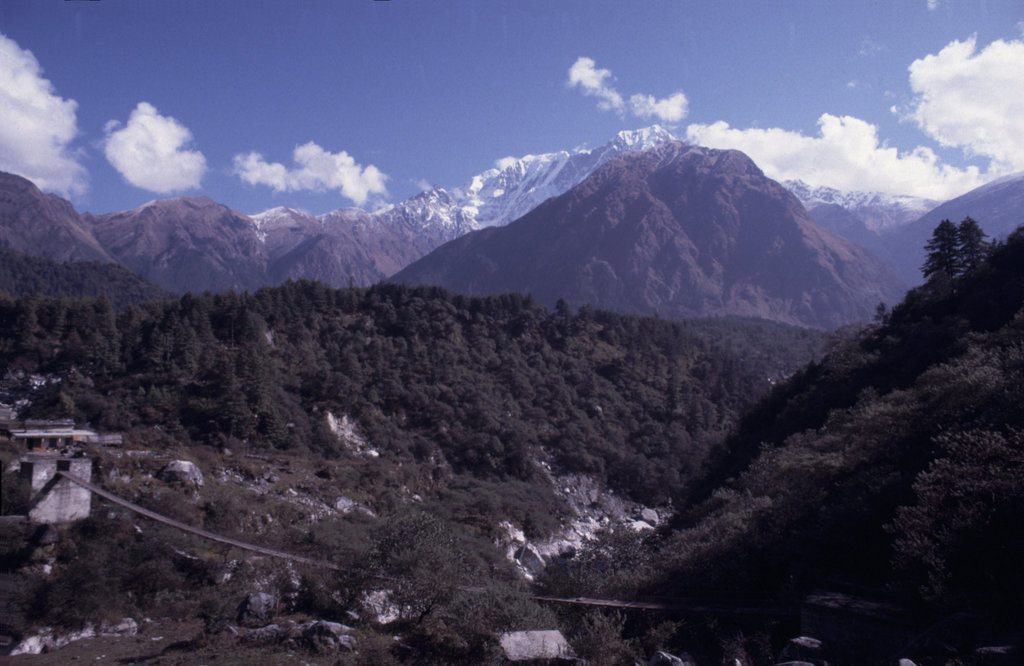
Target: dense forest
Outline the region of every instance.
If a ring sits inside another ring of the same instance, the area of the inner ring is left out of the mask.
[[[518,294],[483,299],[455,296],[438,289],[383,285],[367,289],[335,290],[314,282],[296,282],[250,294],[191,295],[129,308],[118,315],[105,301],[24,298],[0,300],[0,364],[11,397],[29,400],[24,417],[66,417],[149,444],[151,438],[257,451],[286,451],[334,458],[345,451],[327,416],[352,419],[365,439],[394,461],[430,461],[445,473],[470,473],[480,478],[534,480],[541,460],[562,470],[591,473],[638,500],[658,505],[680,491],[707,449],[766,388],[814,355],[822,339],[818,333],[760,322],[726,321],[670,322],[589,310],[550,312]],[[30,389],[32,375],[47,377],[44,387]]]
[[[28,294],[56,297],[60,296],[80,298],[102,298],[110,302],[116,310],[151,300],[172,297],[170,293],[150,283],[120,265],[97,262],[75,262],[61,263],[43,258],[28,255],[0,246],[0,291],[15,297]]]

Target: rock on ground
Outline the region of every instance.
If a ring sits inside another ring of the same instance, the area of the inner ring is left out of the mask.
[[[197,465],[193,462],[185,460],[172,460],[157,474],[158,478],[166,482],[178,482],[198,488],[203,487],[204,483],[204,479],[201,471]]]
[[[248,621],[252,621],[263,622],[269,620],[274,614],[276,605],[276,601],[272,594],[261,592],[249,594],[240,605],[237,614],[237,622],[242,623]]]
[[[536,631],[519,631],[506,633],[501,636],[500,643],[509,661],[525,661],[541,659],[554,659],[574,656],[572,650],[565,638],[559,630],[538,630]]]

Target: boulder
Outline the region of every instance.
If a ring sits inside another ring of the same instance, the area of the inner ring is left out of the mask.
[[[509,661],[526,661],[548,659],[565,659],[575,656],[562,633],[557,630],[538,630],[536,631],[519,631],[502,634],[500,638],[500,643]]]
[[[339,623],[324,621],[313,621],[302,628],[302,637],[316,650],[322,652],[335,651],[343,647],[351,651],[355,648],[354,638],[348,635],[352,628]]]
[[[648,661],[646,666],[697,666],[697,662],[692,656],[685,652],[678,656],[662,651],[657,651]]]
[[[249,622],[264,622],[270,619],[274,615],[276,608],[276,601],[273,595],[262,592],[248,594],[239,607],[236,620],[240,623]]]
[[[657,512],[653,509],[649,508],[644,508],[641,512],[640,516],[643,521],[651,525],[656,526],[659,524],[660,520]]]
[[[333,505],[335,509],[345,514],[349,513],[357,508],[357,503],[353,500],[344,496],[340,496]]]
[[[41,633],[36,635],[25,637],[7,653],[11,656],[24,655],[35,655],[42,654],[48,647],[53,645],[51,636]]]
[[[544,570],[546,563],[543,558],[535,548],[529,544],[525,544],[517,549],[514,554],[515,560],[531,574],[536,575]]]
[[[118,622],[105,622],[101,624],[100,631],[100,635],[106,637],[135,636],[138,632],[138,624],[132,617],[127,617]]]
[[[244,636],[245,641],[260,644],[265,644],[278,643],[285,637],[287,632],[277,624],[270,624],[262,627],[249,630]]]
[[[168,463],[157,475],[160,480],[171,483],[178,482],[196,488],[200,488],[204,486],[204,481],[202,473],[198,466],[193,462],[185,460],[173,460]]]

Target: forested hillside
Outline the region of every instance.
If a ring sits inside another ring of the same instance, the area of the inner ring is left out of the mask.
[[[818,333],[766,323],[729,320],[677,323],[590,310],[550,312],[517,295],[482,298],[454,296],[436,288],[416,289],[387,284],[367,289],[334,290],[317,283],[297,282],[248,294],[191,295],[130,308],[116,316],[103,302],[26,298],[0,301],[0,362],[11,397],[31,400],[24,416],[68,417],[102,430],[123,432],[138,444],[193,443],[251,451],[282,451],[334,458],[347,452],[336,424],[349,421],[362,439],[392,461],[430,462],[441,476],[466,472],[483,478],[535,480],[542,460],[563,471],[586,472],[643,502],[662,503],[680,491],[699,466],[708,447],[724,434],[742,411],[777,381],[814,355],[821,339]],[[44,386],[29,390],[29,375],[45,376]]]
[[[150,300],[173,297],[172,295],[116,264],[88,261],[69,262],[63,263],[39,257],[31,256],[0,246],[0,290],[13,297],[31,293],[43,296],[63,296],[71,298],[105,298],[117,310],[121,310],[132,304],[139,304]]]
[[[394,285],[339,291],[314,282],[292,282],[252,294],[230,293],[151,302],[116,313],[107,301],[0,296],[0,373],[5,402],[20,405],[21,417],[68,417],[99,430],[124,433],[126,449],[150,452],[92,451],[96,482],[149,509],[221,534],[329,561],[344,573],[302,568],[295,572],[259,559],[228,560],[226,551],[164,527],[105,510],[65,531],[57,547],[29,547],[0,552],[0,570],[21,572],[46,556],[52,573],[30,575],[3,608],[6,630],[18,634],[41,624],[71,628],[102,619],[150,615],[203,619],[202,635],[190,648],[220,654],[231,641],[220,633],[248,592],[269,589],[287,612],[347,622],[363,596],[385,588],[404,613],[399,623],[381,631],[373,621],[362,624],[355,663],[393,663],[398,651],[411,663],[486,663],[500,631],[557,626],[556,617],[528,597],[522,580],[494,543],[512,524],[530,539],[548,538],[573,515],[554,480],[574,472],[649,506],[663,506],[683,494],[710,450],[759,396],[820,351],[821,333],[759,321],[709,320],[680,323],[560,306],[551,312],[518,295],[477,298]],[[197,461],[209,479],[202,489],[155,480],[170,456]],[[4,511],[16,511],[25,503],[13,474],[4,483]],[[247,653],[252,660],[273,660],[273,648],[261,643]],[[388,632],[403,633],[401,649]]]
[[[834,346],[820,362],[811,363],[770,393],[713,452],[701,478],[676,503],[687,508],[666,531],[639,552],[606,550],[551,573],[546,583],[553,592],[580,594],[609,591],[632,596],[705,593],[718,600],[738,593],[796,606],[817,589],[857,589],[899,603],[909,616],[908,637],[920,632],[915,652],[903,652],[921,663],[981,663],[971,651],[988,641],[1019,640],[1024,579],[1018,566],[1024,543],[1019,527],[1024,519],[1024,231],[1018,230],[978,265],[953,277],[940,270],[875,325]],[[846,663],[871,663],[863,654]]]

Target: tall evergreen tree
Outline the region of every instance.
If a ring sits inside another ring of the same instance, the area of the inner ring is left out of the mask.
[[[948,219],[944,219],[934,230],[931,238],[925,246],[927,253],[926,261],[922,267],[923,275],[926,281],[938,274],[943,273],[951,278],[957,276],[960,272],[960,240],[957,226]]]
[[[963,273],[969,272],[982,263],[988,253],[989,243],[985,240],[987,236],[978,223],[968,216],[957,226],[957,235],[959,250],[960,268]]]

